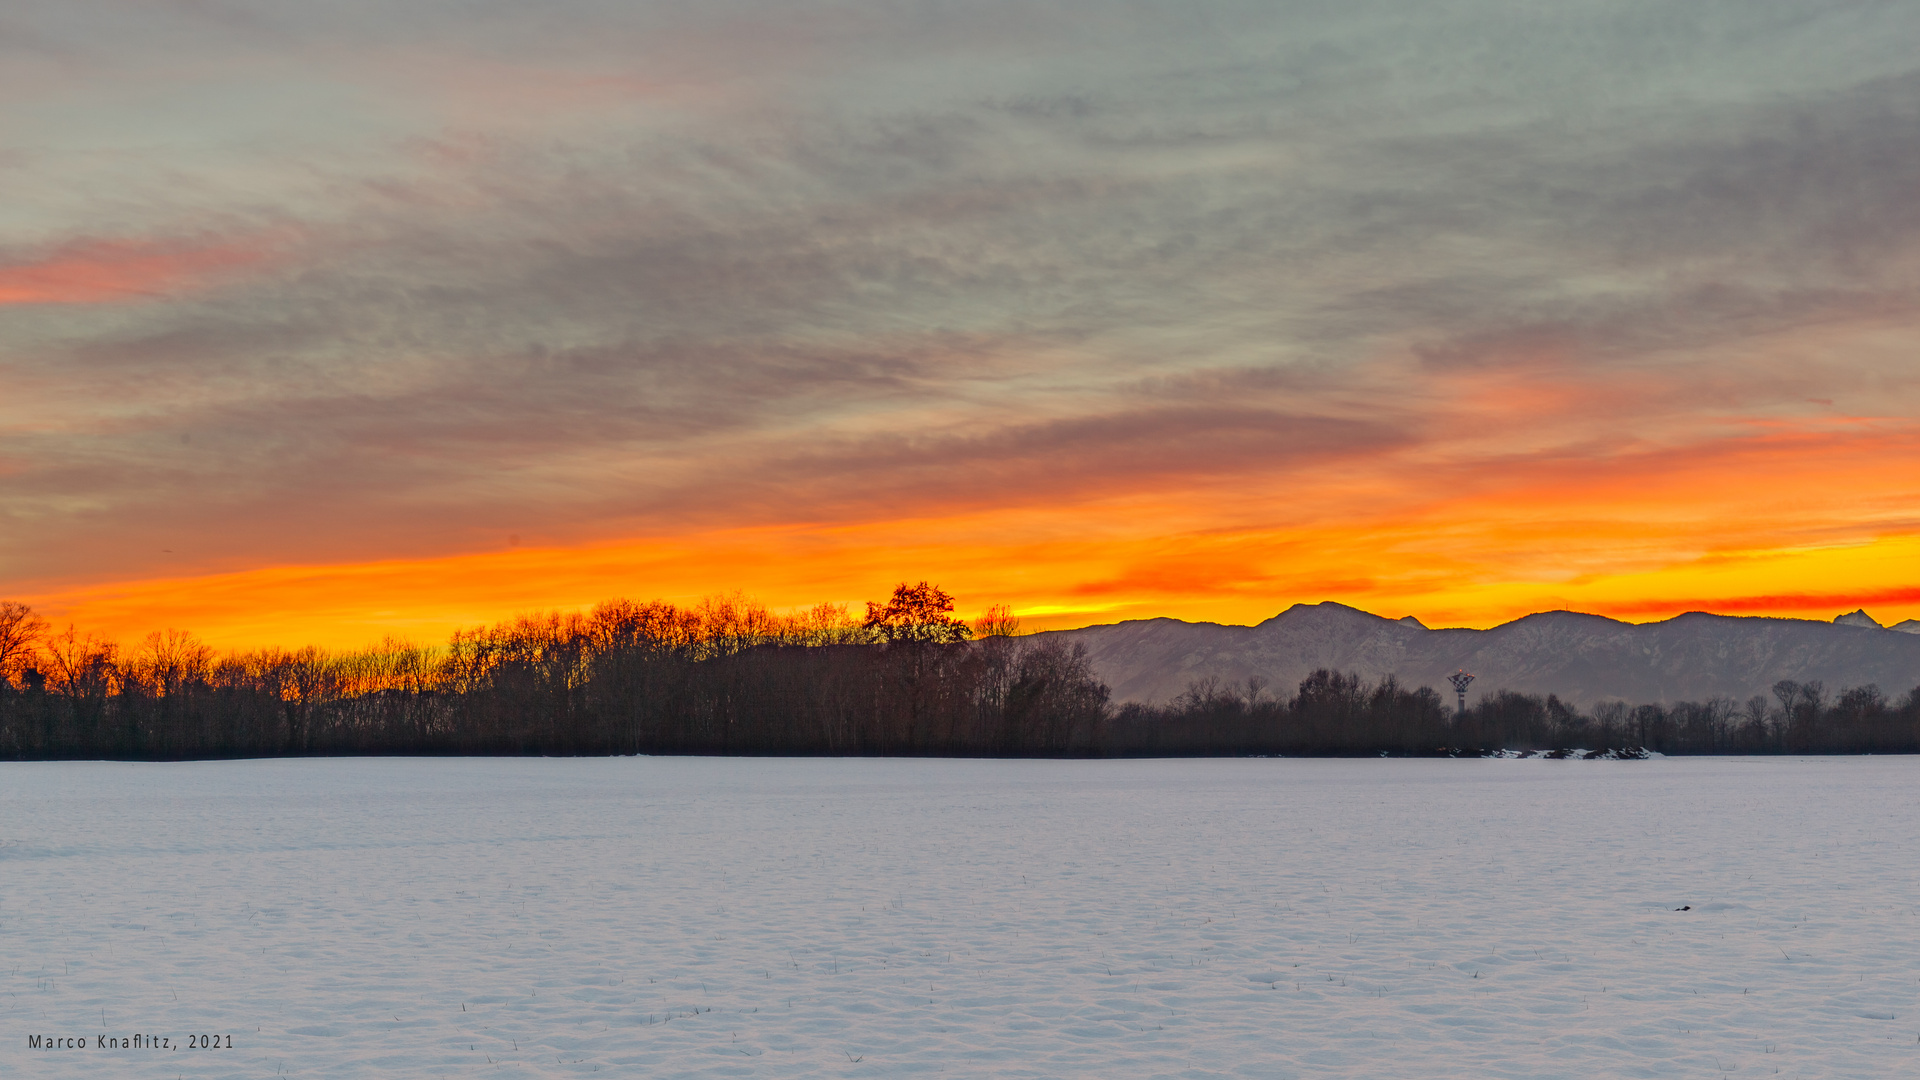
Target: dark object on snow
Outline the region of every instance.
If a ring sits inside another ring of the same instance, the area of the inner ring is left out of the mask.
[[[1682,912],[1691,910],[1690,905],[1686,905],[1679,908],[1673,910]]]

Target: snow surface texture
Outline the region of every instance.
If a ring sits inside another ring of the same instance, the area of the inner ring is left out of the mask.
[[[0,764],[0,1073],[21,1076],[1368,1077],[1920,1077],[1920,759],[966,761],[659,759],[327,760],[162,764]],[[231,1034],[232,1050],[27,1050],[30,1035],[109,1036]]]

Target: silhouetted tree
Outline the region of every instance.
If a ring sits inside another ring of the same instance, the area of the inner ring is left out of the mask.
[[[46,621],[35,614],[29,606],[15,601],[0,601],[0,682],[10,686],[36,659],[40,642],[49,627]]]
[[[886,603],[867,602],[867,618],[862,626],[885,642],[909,642],[945,644],[968,639],[972,632],[965,622],[951,616],[954,606],[952,596],[922,580],[917,586],[899,585]]]

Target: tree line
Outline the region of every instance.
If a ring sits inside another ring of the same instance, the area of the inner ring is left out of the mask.
[[[181,630],[157,631],[130,648],[70,627],[58,634],[23,604],[0,601],[0,759],[167,759],[360,754],[677,754],[1051,756],[1484,754],[1498,750],[1645,749],[1668,753],[1920,753],[1920,688],[1895,702],[1870,685],[1829,696],[1820,683],[1779,683],[1772,697],[1636,706],[1610,701],[1583,713],[1556,698],[1500,691],[1457,713],[1433,689],[1318,670],[1282,698],[1257,679],[1235,686],[1201,680],[1167,705],[1112,705],[1083,648],[1056,637],[1018,636],[1018,621],[1001,607],[970,623],[954,617],[952,597],[923,581],[900,586],[858,620],[837,604],[784,615],[735,594],[690,605],[615,600],[583,613],[531,615],[455,633],[444,647],[389,641],[363,650],[274,649],[220,653]]]
[[[999,607],[970,624],[953,616],[953,598],[927,582],[899,587],[858,621],[838,604],[783,615],[735,594],[690,605],[612,600],[584,613],[531,615],[455,633],[443,648],[391,640],[363,650],[275,649],[218,653],[188,633],[160,630],[130,648],[72,628],[56,634],[23,604],[0,603],[0,757],[153,759],[362,754],[607,754],[1058,755],[1095,753],[1109,709],[1107,688],[1094,678],[1084,647],[1017,635],[1018,621]]]
[[[1122,705],[1111,722],[1113,741],[1132,752],[1318,755],[1476,755],[1508,750],[1544,752],[1649,750],[1665,754],[1920,753],[1920,686],[1894,701],[1873,684],[1830,695],[1820,681],[1775,683],[1771,696],[1632,705],[1615,699],[1582,712],[1551,694],[1544,696],[1500,690],[1460,711],[1450,707],[1430,687],[1406,688],[1391,676],[1375,682],[1323,668],[1302,681],[1292,698],[1271,697],[1257,677],[1240,687],[1199,680],[1167,706]]]

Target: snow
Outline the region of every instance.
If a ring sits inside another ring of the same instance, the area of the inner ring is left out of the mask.
[[[0,777],[0,1074],[52,1076],[1239,1077],[1920,1076],[1920,759],[946,761],[633,758],[4,764]],[[231,1035],[232,1050],[28,1049],[29,1036],[125,1036]]]

